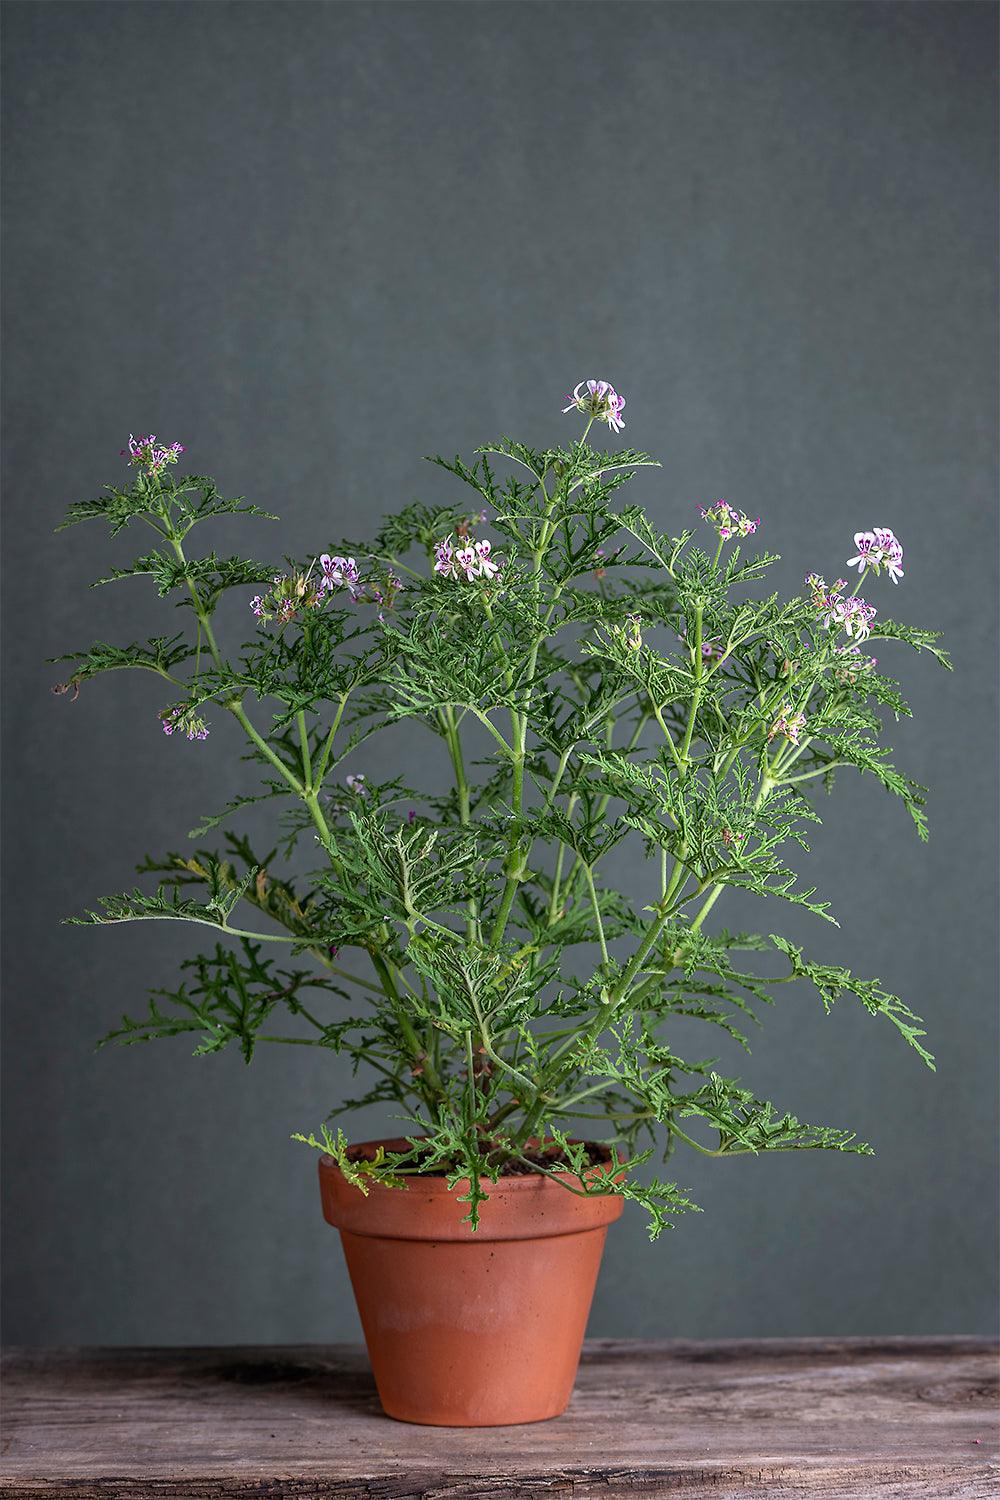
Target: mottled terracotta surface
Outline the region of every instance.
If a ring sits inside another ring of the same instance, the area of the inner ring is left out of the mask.
[[[387,1413],[403,1421],[448,1426],[491,1426],[543,1420],[563,1413],[571,1394],[608,1225],[622,1214],[622,1199],[611,1196],[580,1196],[539,1175],[506,1178],[495,1184],[483,1181],[490,1200],[481,1205],[481,1224],[475,1234],[461,1219],[466,1210],[442,1178],[414,1178],[404,1191],[372,1185],[367,1198],[347,1184],[332,1158],[323,1156],[318,1164],[324,1216],[340,1233],[381,1401]],[[404,1141],[387,1140],[368,1144],[403,1150]]]

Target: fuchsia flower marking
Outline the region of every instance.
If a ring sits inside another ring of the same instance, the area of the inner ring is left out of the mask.
[[[184,446],[176,442],[168,445],[158,444],[154,433],[139,437],[130,436],[127,448],[120,451],[122,456],[127,456],[131,464],[145,469],[149,477],[156,476],[166,465],[177,462],[181,453],[186,451]]]
[[[804,713],[792,713],[792,703],[784,702],[774,723],[768,731],[767,737],[768,743],[781,734],[793,744],[798,746],[801,733],[806,723],[806,717]]]
[[[588,380],[577,385],[569,398],[569,404],[563,408],[564,413],[577,410],[593,418],[605,421],[612,430],[619,432],[623,430],[625,424],[621,416],[625,401],[608,381]]]
[[[703,518],[713,526],[721,540],[728,540],[734,536],[745,537],[756,532],[761,523],[760,516],[754,520],[725,501],[720,499],[708,508],[700,506],[698,508]]]
[[[202,741],[208,738],[209,729],[204,720],[188,705],[182,704],[162,711],[159,716],[161,720],[163,733],[169,737],[176,733],[184,734],[189,741],[197,740]]]
[[[901,544],[890,528],[875,528],[870,531],[854,533],[854,544],[858,550],[856,556],[848,560],[848,567],[857,566],[860,574],[870,569],[878,576],[883,566],[896,585],[903,574],[902,564],[903,550]]]

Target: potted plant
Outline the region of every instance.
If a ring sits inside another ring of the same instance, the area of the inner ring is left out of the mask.
[[[190,629],[122,647],[101,643],[75,655],[65,691],[119,667],[155,672],[171,687],[162,732],[203,741],[214,715],[230,714],[242,728],[260,781],[194,830],[195,849],[144,864],[160,884],[106,898],[80,921],[102,924],[169,919],[212,929],[216,943],[107,1038],[127,1044],[192,1032],[199,1054],[292,1041],[345,1054],[367,1080],[360,1103],[390,1104],[400,1122],[395,1139],[353,1144],[326,1122],[301,1139],[318,1148],[323,1214],[341,1233],[382,1401],[389,1414],[416,1422],[485,1425],[550,1418],[567,1404],[607,1227],[630,1198],[648,1211],[652,1237],[692,1202],[645,1163],[681,1147],[711,1156],[790,1150],[870,1151],[847,1130],[803,1124],[700,1059],[679,1054],[685,1021],[697,1020],[738,1040],[779,983],[806,981],[826,1009],[851,994],[933,1066],[918,1016],[877,982],[811,959],[781,935],[738,933],[718,924],[718,899],[733,888],[832,915],[788,863],[840,766],[872,775],[903,804],[924,839],[923,791],[894,767],[881,743],[881,709],[907,710],[871,652],[877,640],[942,654],[932,633],[880,618],[860,588],[902,576],[902,546],[887,528],[855,535],[853,589],[810,572],[803,592],[786,600],[757,588],[775,557],[746,551],[760,524],[722,499],[703,507],[693,528],[664,536],[617,492],[650,458],[588,445],[595,423],[620,432],[624,402],[606,381],[578,385],[564,411],[583,416],[583,435],[543,452],[506,439],[439,466],[463,487],[434,505],[413,504],[385,522],[372,538],[282,566],[192,550],[192,532],[210,516],[264,513],[197,476],[174,477],[182,449],[149,436],[129,440],[130,483],[70,508],[66,524],[103,518],[115,534],[137,522],[156,533],[152,548],[110,579],[144,576],[187,607]],[[264,799],[283,810],[282,852],[256,853],[238,828],[241,808]],[[378,781],[364,755],[370,735],[410,729],[398,776]],[[235,650],[216,636],[216,608],[230,590],[244,591],[245,629]],[[642,893],[616,891],[605,878],[607,856],[628,841]],[[436,751],[448,773],[448,789],[422,790],[421,759]],[[309,852],[310,873],[296,879],[282,861],[296,846]]]

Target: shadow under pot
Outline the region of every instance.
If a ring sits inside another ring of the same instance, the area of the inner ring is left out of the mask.
[[[371,1184],[367,1197],[348,1183],[332,1158],[323,1155],[318,1163],[323,1216],[340,1234],[380,1399],[386,1414],[406,1422],[448,1426],[493,1426],[542,1421],[562,1414],[571,1396],[608,1225],[620,1217],[624,1202],[617,1195],[580,1193],[580,1179],[567,1172],[559,1175],[575,1192],[538,1173],[481,1181],[489,1199],[481,1204],[478,1230],[461,1221],[467,1207],[457,1201],[463,1184],[450,1191],[443,1176],[411,1176],[403,1189]],[[379,1145],[392,1152],[408,1149],[405,1139],[387,1139],[360,1144],[351,1155],[371,1157]]]

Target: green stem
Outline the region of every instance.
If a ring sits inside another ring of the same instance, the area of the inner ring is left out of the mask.
[[[673,1119],[668,1119],[665,1123],[669,1131],[699,1153],[709,1157],[716,1157],[740,1153],[730,1152],[724,1148],[714,1149],[705,1147],[700,1144],[674,1123]]]
[[[234,927],[213,920],[192,915],[174,916],[167,913],[150,912],[100,919],[96,925],[116,925],[129,922],[144,921],[156,921],[185,922],[206,926],[230,936],[265,942],[294,943],[299,940],[290,934],[262,933]]]
[[[585,879],[588,887],[597,930],[603,965],[606,973],[610,968],[610,961],[599,903],[593,875],[593,868],[588,862],[583,865]]]
[[[472,995],[471,1000],[484,1050],[493,1063],[512,1076],[524,1089],[530,1093],[534,1086],[532,1082],[514,1066],[497,1053],[495,1049],[487,1027],[486,1019],[476,997]]]
[[[459,729],[455,721],[454,711],[451,705],[445,705],[441,717],[455,777],[460,819],[463,828],[470,825],[470,794],[465,769]],[[476,899],[470,895],[467,905],[466,935],[470,944],[478,939],[478,909]]]
[[[231,699],[226,702],[225,706],[235,717],[249,738],[295,792],[299,796],[305,798],[307,788],[272,749],[251,723],[244,710],[240,701],[236,699]]]
[[[838,767],[850,764],[846,761],[835,759],[812,771],[789,777],[783,775],[779,777],[780,785],[793,785],[825,774],[832,769]]]
[[[309,742],[304,711],[299,709],[296,714],[296,720],[299,736],[302,760],[304,785],[307,790],[312,790],[312,769]]]
[[[695,609],[695,619],[694,666],[695,682],[689,715],[685,733],[680,750],[681,765],[678,773],[683,779],[687,771],[696,718],[702,691],[703,664],[702,651],[703,627],[703,606],[699,603]]]
[[[316,791],[322,787],[332,752],[334,741],[350,694],[346,691],[340,698],[331,728],[326,738],[315,772],[314,784]]]

